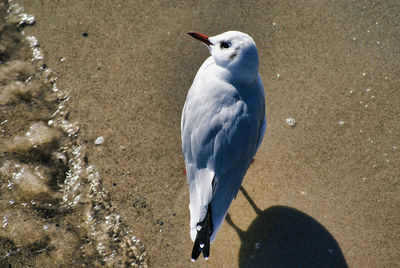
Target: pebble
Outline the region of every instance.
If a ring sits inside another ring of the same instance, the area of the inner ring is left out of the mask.
[[[98,146],[103,144],[104,142],[104,137],[102,136],[100,136],[96,138],[94,142],[94,144]]]

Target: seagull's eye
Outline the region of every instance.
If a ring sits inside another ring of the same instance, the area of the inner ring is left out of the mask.
[[[232,45],[228,42],[222,41],[220,44],[221,49],[225,49],[230,47]]]

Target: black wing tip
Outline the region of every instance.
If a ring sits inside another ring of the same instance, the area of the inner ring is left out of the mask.
[[[208,260],[210,251],[210,240],[208,240],[205,244],[202,251],[204,259],[207,260]]]
[[[196,238],[194,242],[194,245],[192,251],[191,260],[194,262],[200,255],[202,253],[205,260],[208,260],[210,252],[210,238],[213,232],[211,217],[211,204],[210,206],[209,204],[207,213],[203,221],[198,223],[198,225],[200,228],[197,232]]]
[[[198,238],[196,238],[192,251],[191,258],[192,262],[196,261],[200,255],[202,253],[205,260],[208,260],[210,251],[210,240],[208,239],[204,244],[200,244],[200,242]]]
[[[200,244],[198,239],[196,238],[195,242],[194,243],[193,249],[192,250],[191,259],[193,262],[200,256],[201,252]]]

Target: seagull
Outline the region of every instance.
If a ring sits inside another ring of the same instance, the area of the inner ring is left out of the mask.
[[[202,65],[196,75],[187,95],[182,114],[181,125],[182,148],[185,160],[186,172],[190,195],[190,236],[194,243],[191,258],[194,262],[202,252],[205,259],[209,259],[210,242],[213,242],[232,201],[236,197],[245,174],[255,155],[257,150],[261,143],[266,129],[265,106],[265,95],[262,81],[258,72],[258,53],[254,40],[247,34],[236,31],[230,31],[211,37],[195,32],[189,32],[188,34],[204,43],[207,47],[211,55]]]

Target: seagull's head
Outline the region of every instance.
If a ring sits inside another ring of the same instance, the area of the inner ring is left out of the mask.
[[[237,31],[230,31],[211,37],[195,32],[189,32],[188,34],[206,44],[216,64],[220,66],[228,69],[233,72],[235,76],[239,75],[244,76],[258,75],[258,55],[256,46],[254,40],[247,34]]]

